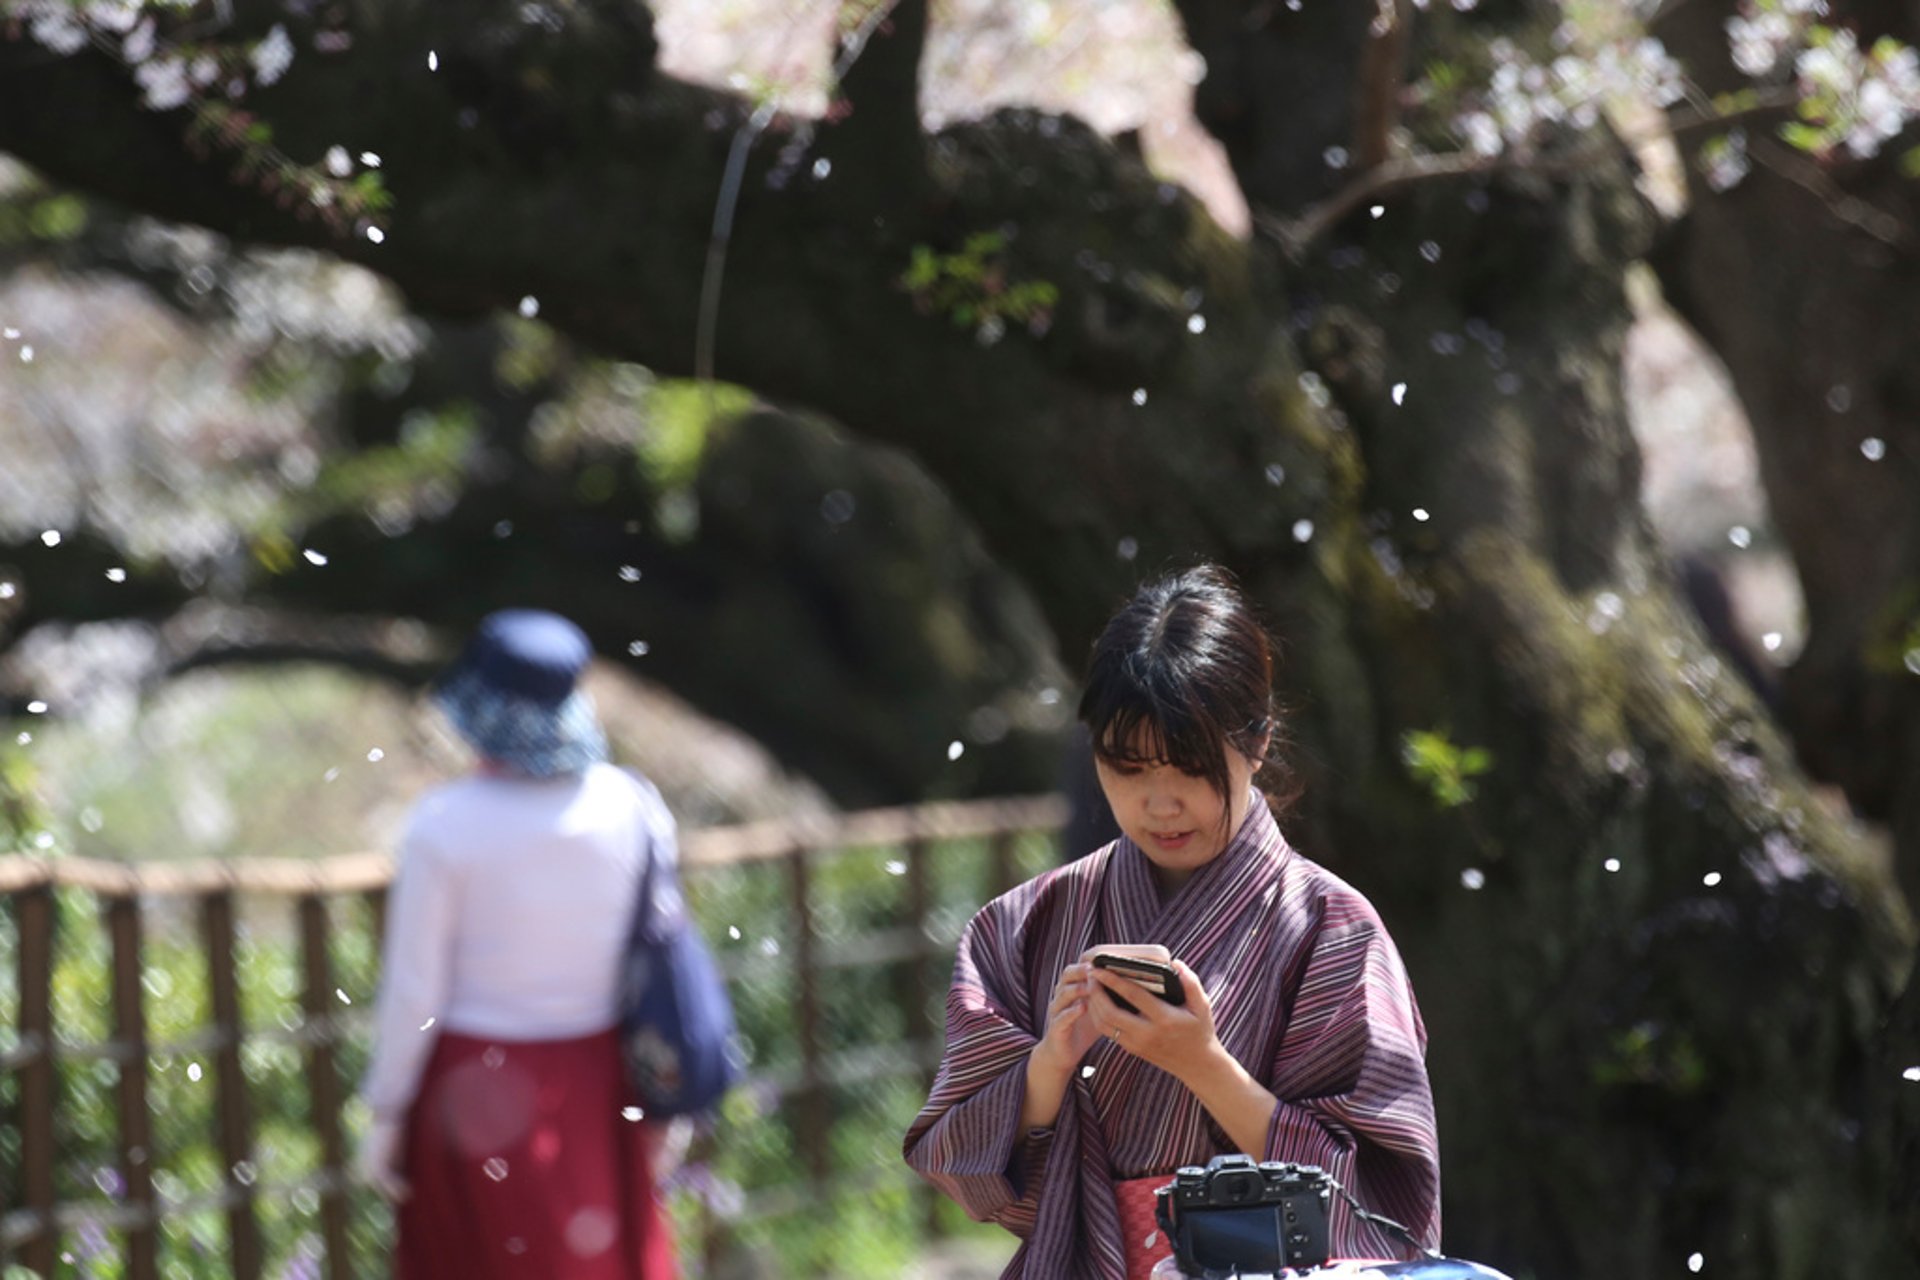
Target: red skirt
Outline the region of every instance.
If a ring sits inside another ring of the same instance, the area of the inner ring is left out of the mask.
[[[406,1123],[404,1169],[412,1192],[398,1208],[397,1280],[674,1280],[678,1273],[668,1226],[652,1180],[650,1158],[657,1137],[650,1122],[629,1120],[621,1113],[630,1103],[615,1034],[611,1030],[580,1039],[532,1042],[497,1041],[440,1033]]]

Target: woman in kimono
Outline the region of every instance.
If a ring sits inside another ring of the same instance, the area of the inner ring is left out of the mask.
[[[1422,1024],[1401,959],[1373,908],[1359,892],[1289,847],[1255,781],[1275,740],[1272,644],[1225,572],[1205,566],[1148,584],[1112,619],[1094,648],[1079,712],[1093,739],[1099,780],[1123,835],[1111,844],[1013,889],[982,908],[963,933],[947,1005],[946,1050],[928,1101],[905,1135],[906,1160],[977,1219],[999,1222],[1023,1240],[1002,1280],[1142,1280],[1171,1249],[1152,1221],[1152,1192],[1180,1168],[1226,1153],[1322,1166],[1369,1212],[1399,1221],[1428,1249],[1439,1240],[1438,1152]],[[1186,1003],[1166,1004],[1088,959],[1098,948],[1166,947]],[[1335,1196],[1329,1223],[1333,1257],[1399,1258],[1411,1251]]]

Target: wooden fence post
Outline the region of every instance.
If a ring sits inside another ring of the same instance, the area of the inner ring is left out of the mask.
[[[1015,832],[1004,830],[996,833],[991,837],[990,846],[991,875],[988,896],[996,897],[1015,887],[1019,882],[1018,870],[1014,857]]]
[[[944,1029],[933,1007],[935,984],[931,966],[940,953],[930,930],[930,845],[923,836],[910,839],[906,848],[908,910],[913,937],[910,965],[909,996],[906,1023],[909,1042],[918,1061],[940,1045]],[[939,1192],[923,1179],[916,1179],[916,1194],[921,1204],[923,1230],[930,1236],[940,1235]],[[931,1064],[920,1071],[923,1087],[930,1091],[934,1073]]]
[[[235,935],[233,894],[223,890],[204,894],[201,901],[202,929],[207,958],[215,1037],[214,1066],[217,1095],[218,1136],[224,1167],[224,1182],[231,1201],[227,1210],[228,1252],[234,1280],[257,1280],[262,1270],[262,1254],[251,1177],[252,1140],[248,1085],[241,1063],[241,1047],[244,1033],[234,956]]]
[[[801,1087],[798,1094],[798,1116],[808,1175],[823,1187],[830,1176],[828,1098],[823,1084],[815,933],[811,915],[809,849],[803,845],[794,847],[788,856],[794,936],[795,964],[798,975],[799,1046],[801,1057]]]
[[[334,1015],[335,992],[329,946],[330,933],[327,901],[319,893],[304,893],[298,898],[298,915],[305,975],[303,1006],[307,1022],[310,1101],[312,1121],[321,1143],[323,1178],[320,1194],[320,1212],[325,1254],[325,1273],[329,1280],[350,1280],[351,1274],[346,1221],[346,1160],[339,1115],[341,1100],[335,1056],[336,1026]]]
[[[20,1049],[28,1056],[22,1068],[18,1100],[21,1143],[24,1205],[38,1216],[36,1233],[28,1239],[21,1253],[25,1267],[51,1277],[60,1243],[53,1216],[55,1205],[55,1163],[53,1118],[56,1093],[51,994],[54,938],[54,893],[50,884],[43,883],[26,889],[13,898],[17,906]]]
[[[365,890],[364,899],[367,905],[374,953],[377,957],[382,954],[385,940],[386,918],[389,897],[388,890],[384,887]]]
[[[152,1179],[152,1141],[148,1083],[148,1054],[144,1016],[140,900],[136,890],[107,897],[107,912],[112,954],[112,988],[118,1068],[117,1087],[121,1168],[127,1204],[145,1214],[126,1229],[127,1273],[130,1280],[157,1280],[157,1228]]]

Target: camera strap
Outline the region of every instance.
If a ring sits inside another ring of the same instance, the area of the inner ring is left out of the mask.
[[[1441,1260],[1444,1255],[1419,1243],[1408,1228],[1396,1221],[1366,1209],[1341,1183],[1328,1174],[1327,1181],[1346,1203],[1356,1217],[1362,1221],[1377,1227],[1393,1238],[1405,1244],[1418,1254],[1432,1260]]]

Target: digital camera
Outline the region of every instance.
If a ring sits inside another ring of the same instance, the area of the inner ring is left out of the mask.
[[[1284,1268],[1304,1269],[1321,1265],[1329,1259],[1329,1219],[1333,1181],[1319,1166],[1254,1161],[1246,1155],[1231,1154],[1213,1157],[1206,1166],[1179,1167],[1172,1182],[1156,1191],[1155,1213],[1183,1275],[1200,1278],[1277,1272]]]

